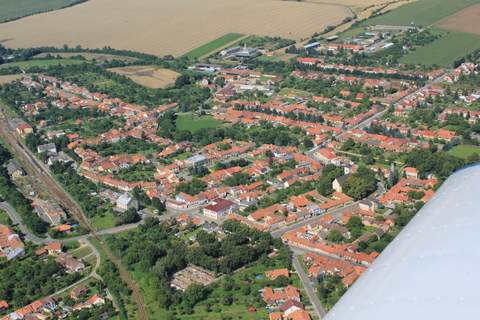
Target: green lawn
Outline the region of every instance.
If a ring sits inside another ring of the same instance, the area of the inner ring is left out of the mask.
[[[100,245],[100,244],[97,240],[92,237],[87,240],[97,249],[100,254],[101,258],[104,259],[108,258],[107,254],[104,250]]]
[[[4,210],[0,210],[0,223],[6,224],[9,217],[8,213]]]
[[[410,26],[411,22],[418,26],[426,27],[442,19],[478,2],[478,0],[420,0],[404,5],[386,14],[373,18],[361,23],[360,26],[383,25]]]
[[[243,36],[243,34],[229,33],[203,45],[183,55],[181,55],[191,59],[198,58],[218,49],[219,50],[224,46],[230,43]]]
[[[81,259],[86,256],[93,252],[93,249],[91,247],[87,246],[82,248],[72,252],[72,253],[77,259]]]
[[[76,1],[74,0],[44,0],[40,1],[24,0],[0,0],[0,8],[3,8],[0,12],[0,22],[12,19],[19,18],[23,16],[51,10],[56,10],[69,5]]]
[[[40,66],[40,67],[52,65],[59,65],[57,64],[63,65],[80,64],[85,62],[89,63],[88,62],[84,60],[66,59],[52,59],[50,60],[34,60],[18,62],[11,63],[7,63],[1,66],[2,67],[14,67],[16,66],[23,69],[24,68],[28,68],[36,66]]]
[[[452,155],[465,159],[467,158],[475,152],[480,155],[480,146],[460,145],[456,146],[455,146],[451,152]]]
[[[108,229],[114,227],[116,222],[116,217],[109,211],[104,212],[104,217],[100,217],[99,215],[93,216],[90,220],[92,227],[96,228],[96,230],[103,230]]]
[[[424,46],[420,47],[401,58],[398,62],[405,63],[431,65],[435,64],[441,67],[449,68],[453,62],[480,48],[480,35],[468,33],[451,31],[443,31],[445,34],[438,39]]]
[[[185,159],[190,157],[193,156],[192,154],[188,153],[185,152],[185,153],[180,154],[175,157],[177,159]]]
[[[220,125],[224,121],[215,119],[209,116],[205,116],[197,120],[192,120],[192,115],[179,115],[176,120],[176,125],[179,130],[189,130],[193,133],[199,129],[204,128],[214,127]]]

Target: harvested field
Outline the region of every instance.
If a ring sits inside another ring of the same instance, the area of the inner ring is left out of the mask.
[[[116,59],[114,60],[131,61],[138,60],[137,58],[124,56],[105,54],[92,53],[84,52],[61,52],[57,53],[54,52],[50,53],[42,53],[35,56],[35,58],[40,58],[44,57],[49,54],[54,57],[58,55],[62,57],[63,58],[68,58],[74,56],[82,55],[83,56],[88,60],[90,60],[94,59],[102,62],[108,60],[110,61]]]
[[[15,74],[13,75],[4,75],[0,76],[0,84],[10,83],[10,82],[15,80],[20,79],[24,76],[23,75]]]
[[[442,20],[435,24],[435,28],[436,27],[448,30],[465,32],[470,33],[480,34],[480,3],[479,3],[454,14]]]
[[[174,71],[167,69],[161,69],[154,66],[132,66],[134,67],[112,68],[108,69],[108,70],[127,77],[135,82],[148,87],[153,88],[165,88],[169,86],[173,85],[176,79],[180,74]]]
[[[315,3],[272,0],[206,0],[202,1],[190,0],[179,1],[171,0],[158,1],[154,0],[91,0],[83,4],[65,9],[32,16],[0,25],[0,31],[4,46],[16,48],[21,47],[53,46],[60,47],[66,44],[72,47],[79,45],[90,48],[101,48],[108,45],[113,48],[139,51],[160,56],[169,55],[179,56],[229,33],[265,36],[266,35],[299,40],[310,36],[314,33],[324,30],[328,26],[337,24],[350,14],[348,9],[340,6]]]

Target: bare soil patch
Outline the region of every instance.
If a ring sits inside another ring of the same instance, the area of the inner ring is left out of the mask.
[[[108,70],[127,77],[139,84],[152,88],[165,88],[173,85],[176,79],[180,74],[174,71],[167,69],[160,69],[154,66],[132,66],[134,67],[112,68],[108,69]]]
[[[114,60],[131,61],[138,60],[137,58],[124,56],[105,54],[92,53],[84,52],[61,52],[57,53],[42,53],[35,56],[37,58],[42,58],[48,55],[49,54],[54,57],[58,55],[62,57],[63,58],[69,58],[73,56],[77,56],[80,55],[84,56],[87,60],[91,60],[94,59],[101,62]]]
[[[434,26],[440,28],[448,30],[465,32],[468,33],[480,34],[480,3],[479,3],[462,10],[436,23]]]
[[[347,8],[336,5],[291,1],[269,0],[185,0],[181,1],[173,0],[92,0],[77,6],[32,16],[0,25],[0,33],[3,39],[10,39],[3,42],[4,46],[16,48],[21,47],[53,46],[60,47],[66,44],[72,47],[79,45],[85,48],[101,48],[108,45],[113,48],[138,51],[161,56],[170,54],[178,56],[229,33],[264,36],[276,36],[297,40],[310,37],[313,33],[322,31],[328,26],[337,24],[350,14]],[[348,0],[355,4],[355,0]]]

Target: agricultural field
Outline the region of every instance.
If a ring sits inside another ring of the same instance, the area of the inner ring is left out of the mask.
[[[57,52],[53,52],[51,53],[42,53],[35,56],[33,57],[36,58],[42,58],[48,55],[49,54],[54,57],[58,55],[63,58],[69,58],[69,57],[81,55],[85,57],[85,59],[90,60],[94,59],[97,61],[101,62],[115,60],[119,60],[131,62],[132,61],[138,60],[137,58],[124,56],[105,54],[96,53],[80,52],[63,52],[55,53]]]
[[[435,24],[435,27],[448,30],[466,32],[471,33],[480,34],[480,3],[479,3],[454,14],[442,20]]]
[[[209,116],[203,116],[202,118],[193,120],[191,115],[179,115],[176,120],[176,125],[179,130],[189,130],[193,133],[201,128],[205,128],[214,127],[223,124],[221,120],[214,119]]]
[[[9,83],[18,79],[20,79],[24,76],[17,74],[13,75],[4,75],[0,76],[0,84],[2,84]]]
[[[436,64],[441,67],[450,67],[453,61],[460,59],[475,50],[480,48],[480,35],[462,32],[458,32],[450,31],[438,39],[424,46],[418,47],[415,51],[411,52],[398,60],[401,63],[421,64],[430,65]]]
[[[108,46],[118,49],[132,50],[161,56],[168,55],[180,56],[222,36],[229,33],[287,38],[297,40],[308,37],[314,33],[324,30],[327,26],[339,24],[345,17],[350,16],[350,9],[341,6],[307,2],[260,0],[235,0],[231,1],[213,0],[198,1],[192,0],[179,1],[171,0],[158,1],[154,0],[118,0],[113,3],[109,0],[94,0],[62,10],[35,15],[0,25],[0,30],[2,45],[14,48],[23,47],[51,46],[62,47],[65,43],[71,47],[79,46],[91,48],[100,48]],[[84,23],[86,17],[96,23]]]
[[[476,152],[479,156],[480,154],[480,147],[478,146],[464,145],[457,145],[459,146],[455,146],[451,152],[451,154],[460,158],[466,159],[471,155]]]
[[[362,23],[361,26],[380,25],[400,25],[407,26],[414,22],[415,25],[426,27],[457,12],[477,3],[479,0],[419,0],[418,1],[404,5],[388,13],[378,17],[373,18]]]
[[[22,0],[0,0],[0,8],[3,8],[0,12],[0,22],[7,21],[13,19],[20,18],[27,15],[47,11],[60,9],[60,8],[71,5],[76,0],[44,0],[40,1]]]
[[[244,36],[243,34],[229,33],[199,47],[183,55],[184,56],[190,59],[199,58],[210,53],[221,50],[230,43]]]
[[[7,63],[0,66],[0,68],[3,67],[14,67],[16,66],[23,69],[24,68],[28,68],[36,66],[40,66],[40,67],[52,65],[56,65],[60,64],[61,65],[80,64],[85,62],[87,62],[82,60],[68,59],[52,59],[50,60],[34,60],[18,62],[11,63]]]
[[[312,0],[309,2],[327,3],[340,5],[349,7],[353,9],[353,10],[357,12],[368,6],[372,6],[383,4],[384,4],[388,1],[380,0],[356,0],[358,1],[352,0],[330,0],[326,1],[322,0]]]
[[[164,69],[158,68],[154,66],[129,66],[131,67],[113,68],[108,69],[108,70],[127,77],[135,82],[150,88],[164,88],[174,85],[176,78],[181,75],[174,71],[168,69]]]

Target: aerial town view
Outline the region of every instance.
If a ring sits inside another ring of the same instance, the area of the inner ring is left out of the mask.
[[[478,319],[479,252],[475,242],[479,224],[480,121],[480,0],[230,0],[162,0],[0,0],[0,320],[92,319],[188,320]]]

